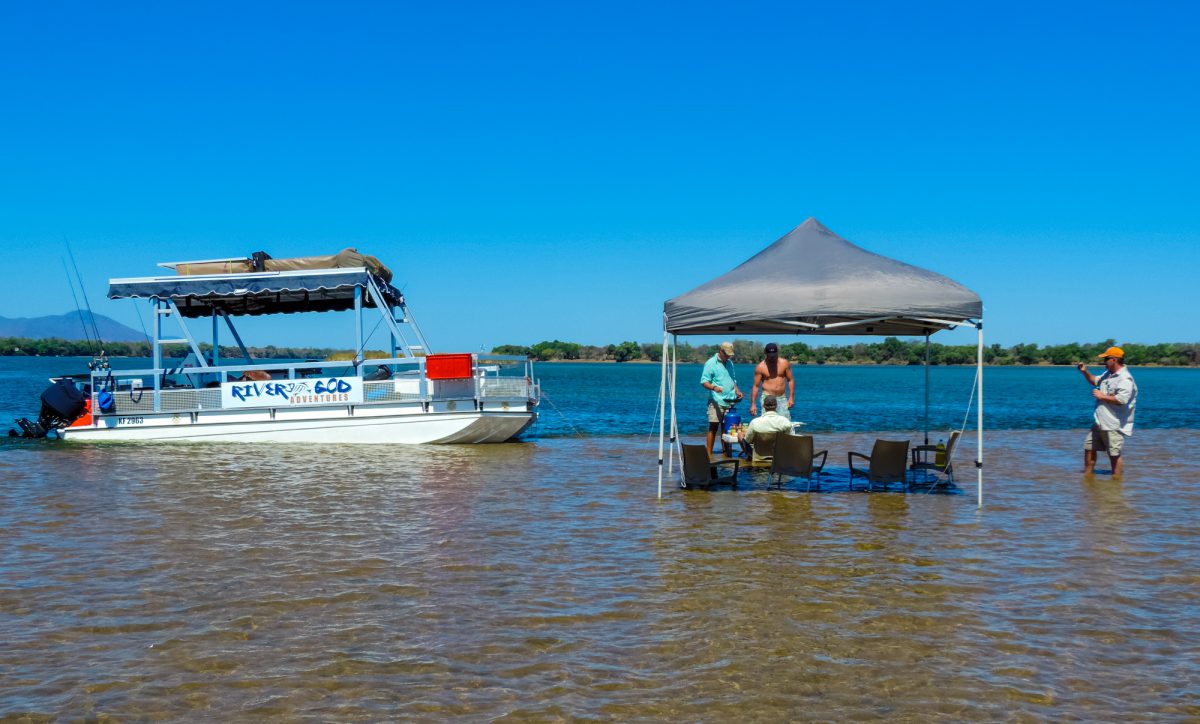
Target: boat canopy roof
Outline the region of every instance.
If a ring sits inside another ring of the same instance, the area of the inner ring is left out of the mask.
[[[210,316],[217,310],[234,316],[354,310],[355,289],[368,289],[373,282],[386,305],[396,306],[404,304],[403,294],[365,267],[296,271],[268,271],[264,272],[110,279],[108,295],[110,299],[143,298],[171,299],[183,317],[192,318]],[[364,307],[376,307],[374,293],[361,295]]]

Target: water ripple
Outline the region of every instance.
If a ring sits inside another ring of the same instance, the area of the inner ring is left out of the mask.
[[[990,431],[986,508],[975,509],[971,478],[956,495],[848,492],[840,465],[846,450],[869,449],[873,433],[824,433],[833,469],[818,492],[768,491],[762,472],[748,472],[737,491],[655,493],[655,446],[641,438],[551,439],[524,444],[454,448],[207,446],[8,446],[0,458],[0,671],[0,716],[16,718],[531,719],[1047,719],[1186,718],[1200,716],[1199,538],[1190,512],[1200,503],[1194,461],[1175,457],[1200,445],[1196,430],[1146,430],[1133,438],[1126,481],[1084,480],[1075,470],[1082,431]]]

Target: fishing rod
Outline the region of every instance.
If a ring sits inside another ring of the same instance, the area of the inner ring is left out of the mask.
[[[64,234],[63,241],[75,272],[76,281],[80,288],[92,327],[92,331],[96,340],[96,346],[99,350],[99,356],[93,355],[93,360],[89,365],[89,369],[108,369],[108,362],[103,343],[90,302],[78,266],[68,239]]]
[[[64,274],[66,275],[73,300],[81,325],[85,340],[89,346],[94,346],[81,308],[75,290],[75,286],[65,260],[60,258],[64,269]]]
[[[341,374],[345,375],[357,369],[355,363],[364,352],[374,334],[382,323],[382,316],[369,333],[365,336],[362,344],[355,352],[350,365],[343,369]]]
[[[80,272],[74,256],[73,251],[66,237],[64,235],[64,242],[70,259],[75,271],[76,280],[78,284],[85,303],[92,326],[92,330],[99,345],[103,348],[103,343],[99,332],[94,313],[87,295],[86,288],[82,280],[82,276]]]
[[[153,344],[146,328],[141,312],[141,308],[139,305],[135,305],[135,310],[137,314],[142,331],[148,347],[152,348]]]

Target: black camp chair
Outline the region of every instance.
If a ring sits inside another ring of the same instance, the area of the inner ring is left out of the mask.
[[[711,461],[704,444],[681,444],[682,456],[682,470],[683,478],[680,485],[685,489],[708,489],[716,485],[727,484],[736,487],[739,463],[738,459],[728,459]],[[719,475],[719,468],[732,464],[732,472],[726,475]]]
[[[819,486],[819,478],[827,458],[828,450],[814,452],[814,438],[809,435],[794,435],[785,433],[777,435],[769,483],[778,476],[777,484],[781,489],[783,476],[806,478],[806,491],[811,489],[814,474]]]
[[[758,432],[753,434],[753,441],[749,443],[752,452],[751,463],[770,463],[775,453],[777,437],[779,433],[773,432]]]
[[[867,478],[867,488],[869,492],[877,484],[886,488],[890,483],[897,482],[904,486],[906,482],[906,469],[909,444],[908,440],[892,441],[877,439],[874,444],[871,455],[852,452],[847,453],[850,470],[850,487],[853,488],[853,482],[856,475],[861,475]],[[856,456],[868,462],[868,470],[853,467]]]

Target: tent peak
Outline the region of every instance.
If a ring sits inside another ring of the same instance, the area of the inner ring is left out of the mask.
[[[814,234],[826,237],[831,237],[836,240],[848,243],[834,232],[824,225],[820,220],[813,216],[809,216],[806,220],[794,228],[782,237],[778,241],[796,236],[811,238]]]

